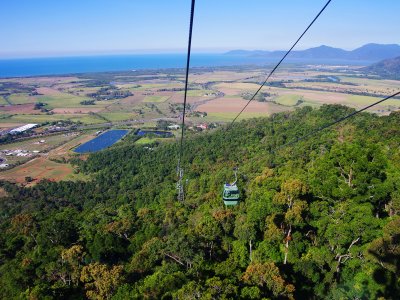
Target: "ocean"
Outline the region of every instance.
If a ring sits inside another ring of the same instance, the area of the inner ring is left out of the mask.
[[[124,55],[85,56],[65,57],[36,58],[14,59],[0,59],[0,78],[13,77],[23,77],[45,75],[58,75],[79,73],[96,72],[123,71],[151,69],[184,68],[186,61],[186,54],[146,54]],[[252,57],[235,55],[219,54],[206,54],[194,53],[191,57],[190,67],[208,67],[229,66],[252,65],[258,66],[276,64],[280,59],[276,59],[261,57]],[[366,62],[344,61],[329,61],[307,60],[309,61],[288,58],[285,62],[290,63],[341,64],[364,65]]]

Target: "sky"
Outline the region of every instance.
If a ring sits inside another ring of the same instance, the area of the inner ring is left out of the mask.
[[[190,6],[191,0],[17,0],[8,1],[3,0],[0,6],[0,34],[2,41],[0,48],[0,58],[48,56],[60,56],[124,53],[184,53],[187,46]],[[223,52],[236,49],[287,50],[327,1],[324,0],[196,0],[192,46],[193,52]],[[333,0],[329,6],[298,45],[297,50],[324,45],[351,50],[367,43],[400,44],[400,19],[398,15],[400,8],[400,0]]]

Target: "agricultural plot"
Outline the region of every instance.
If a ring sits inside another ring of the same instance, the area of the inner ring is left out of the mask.
[[[44,95],[36,97],[38,101],[48,104],[48,108],[68,108],[85,107],[79,103],[87,99],[87,97],[82,97],[60,92],[57,90],[45,87],[38,89],[38,92]]]
[[[188,90],[187,92],[187,96],[190,97],[201,97],[213,95],[212,94],[216,92],[212,90],[201,89],[197,89],[199,90]],[[184,91],[179,91],[178,94],[180,95],[184,95]]]
[[[170,97],[166,96],[146,96],[143,101],[144,102],[150,102],[159,103],[167,101]]]
[[[246,80],[250,78],[258,77],[265,74],[264,72],[257,70],[252,71],[235,72],[229,71],[215,71],[199,73],[191,74],[189,78],[190,82],[203,83],[211,82],[236,81]]]
[[[299,105],[304,101],[303,97],[298,95],[292,94],[288,94],[284,95],[281,95],[272,99],[276,103],[286,106],[294,106]]]
[[[116,112],[115,112],[103,112],[98,114],[103,117],[112,122],[116,122],[121,121],[133,119],[137,118],[138,115],[135,113]]]
[[[22,165],[16,167],[10,170],[0,172],[0,180],[5,180],[22,184],[26,182],[26,177],[30,177],[33,181],[28,184],[33,185],[43,179],[48,179],[53,181],[68,180],[74,181],[81,180],[87,180],[90,178],[82,174],[74,174],[74,168],[69,164],[64,164],[52,161],[43,157],[38,157]]]
[[[73,133],[69,134],[61,134],[43,137],[40,137],[31,139],[27,139],[22,141],[9,144],[4,144],[0,145],[0,150],[13,150],[20,149],[28,151],[35,151],[46,152],[49,150],[70,140],[78,135],[78,133]]]
[[[12,115],[5,118],[0,118],[0,128],[11,127],[9,124],[14,123],[18,124],[35,123],[39,124],[46,122],[65,121],[69,120],[75,122],[80,122],[84,124],[95,124],[104,123],[103,119],[95,115],[85,114],[64,114],[66,115],[58,114],[52,114],[48,115],[44,114],[35,115],[29,114],[22,114],[18,115]],[[6,123],[8,125],[3,127],[2,123]],[[12,127],[18,127],[17,126]]]
[[[18,94],[13,94],[8,97],[9,102],[10,102],[15,105],[20,104],[24,104],[36,102],[36,101],[34,97],[24,93],[16,93]]]
[[[35,110],[35,106],[34,103],[25,103],[27,104],[8,105],[1,107],[0,108],[0,113],[13,114],[36,114],[41,112],[39,110]]]
[[[197,110],[207,112],[207,114],[213,113],[214,115],[220,113],[238,113],[243,107],[247,101],[242,99],[236,98],[220,98],[213,100],[209,101],[205,104],[198,106]],[[246,110],[247,113],[257,113],[264,114],[267,116],[279,112],[286,111],[291,108],[286,107],[276,104],[268,102],[258,102],[254,101],[249,104]]]
[[[9,104],[3,96],[0,96],[0,105],[8,105]]]
[[[183,102],[183,73],[176,72],[171,74],[163,73],[135,72],[135,74],[91,74],[80,77],[61,77],[15,78],[0,81],[26,85],[25,89],[35,87],[39,95],[31,96],[31,94],[21,92],[8,96],[11,102],[18,105],[6,106],[7,100],[0,96],[0,116],[0,123],[40,123],[48,121],[70,120],[87,124],[97,124],[107,122],[123,122],[129,120],[139,119],[146,123],[150,122],[154,118],[177,118],[180,112],[169,107]],[[376,98],[365,96],[350,95],[356,93],[372,93],[389,94],[397,88],[399,81],[389,80],[379,80],[354,77],[338,72],[333,68],[329,71],[314,70],[308,66],[303,68],[299,67],[289,67],[280,69],[274,76],[270,84],[261,90],[268,95],[265,99],[276,103],[256,103],[257,99],[244,111],[250,113],[269,114],[290,109],[295,106],[316,106],[335,103],[358,107],[364,104],[369,104]],[[239,110],[244,103],[243,96],[256,91],[269,69],[255,69],[241,68],[237,70],[195,70],[190,75],[190,87],[195,89],[188,91],[188,102],[194,110],[215,114],[206,117],[203,121],[225,121],[224,114]],[[114,90],[129,91],[134,94],[120,99],[101,101],[96,100],[90,105],[81,105],[82,101],[95,99],[90,95],[108,88]],[[397,100],[392,100],[377,108],[376,112],[385,113],[398,107]],[[37,102],[46,103],[45,109],[49,109],[52,113],[48,114],[32,107]],[[324,80],[335,75],[341,82]],[[283,88],[284,84],[291,88]],[[217,120],[220,113],[221,119]]]
[[[141,126],[156,126],[157,120],[162,119],[179,121],[183,99],[184,73],[162,74],[156,72],[152,74],[146,72],[142,75],[94,74],[82,75],[82,78],[72,77],[47,77],[2,79],[0,82],[13,82],[22,86],[20,91],[11,95],[6,99],[0,94],[0,128],[16,127],[28,123],[40,123],[52,121],[69,120],[89,125],[113,122],[115,127],[130,126],[129,122],[133,121]],[[354,95],[354,93],[372,93],[389,94],[397,89],[399,82],[391,80],[378,80],[347,76],[334,70],[324,71],[288,67],[278,71],[268,86],[264,87],[261,92],[265,93],[267,102],[252,101],[238,119],[270,116],[274,113],[292,110],[296,107],[310,106],[317,107],[324,104],[342,104],[357,108],[370,104],[381,98],[375,97]],[[187,120],[192,124],[216,122],[231,122],[247,102],[243,97],[256,91],[268,70],[264,69],[244,70],[206,70],[196,71],[190,74],[190,89],[188,93],[189,114]],[[3,145],[0,149],[14,149],[23,148],[40,151],[40,155],[29,162],[9,170],[0,172],[0,178],[25,184],[25,176],[32,176],[35,182],[44,178],[52,180],[88,180],[84,176],[74,173],[72,166],[48,160],[71,156],[71,150],[94,137],[95,130],[78,136],[58,136],[44,138],[47,143],[35,144],[36,140],[28,140],[11,145]],[[400,100],[390,100],[370,111],[382,114],[400,108]],[[102,100],[109,90],[130,91],[133,95],[111,100]],[[159,141],[175,140],[145,137],[135,143],[144,145]],[[336,76],[342,82],[317,81],[328,76]],[[33,107],[36,102],[46,103],[47,112]],[[27,158],[10,157],[9,163],[20,162]],[[87,106],[80,103],[86,100],[95,100]],[[40,95],[31,92],[33,86]],[[206,117],[197,112],[207,112]],[[9,106],[7,100],[14,104]],[[97,93],[97,97],[90,95]],[[41,156],[42,151],[47,154]]]
[[[232,122],[235,117],[237,116],[237,113],[229,112],[210,112],[209,114],[208,112],[207,120],[211,122]],[[266,113],[248,112],[243,112],[237,119],[238,121],[251,118],[264,117],[266,117],[270,115]]]
[[[221,83],[214,85],[215,89],[219,90],[227,95],[238,95],[244,92],[254,92],[258,90],[259,86],[259,85],[252,83],[248,83],[239,82],[235,83]]]

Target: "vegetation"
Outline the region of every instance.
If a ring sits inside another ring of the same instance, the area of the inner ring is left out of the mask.
[[[254,99],[255,100],[259,102],[264,102],[267,100],[264,98],[272,96],[269,93],[265,92],[258,92]],[[254,95],[254,91],[253,93],[249,92],[246,92],[242,94],[242,98],[246,100],[251,100]]]
[[[375,74],[383,78],[398,80],[400,79],[400,56],[393,58],[384,60],[363,69],[368,73],[370,73]]]
[[[399,247],[400,227],[400,149],[399,112],[383,117],[363,114],[317,136],[276,151],[278,147],[332,120],[349,113],[353,109],[337,106],[322,106],[318,111],[306,107],[291,113],[280,113],[264,119],[254,119],[234,124],[230,130],[221,129],[211,133],[195,135],[186,141],[183,161],[185,168],[185,202],[176,201],[176,143],[153,144],[152,148],[133,145],[134,140],[126,139],[115,148],[90,155],[86,162],[75,158],[76,172],[90,175],[91,180],[86,182],[42,182],[33,187],[25,188],[4,182],[0,185],[7,193],[0,201],[0,298],[5,299],[184,299],[326,299],[395,299],[400,293]],[[234,165],[239,167],[238,183],[242,199],[239,205],[233,208],[225,208],[220,197],[223,183],[232,179]]]
[[[133,95],[134,94],[127,90],[121,90],[113,86],[107,86],[99,89],[97,92],[88,94],[88,96],[96,99],[97,100],[107,100],[122,99]]]
[[[81,101],[80,104],[83,105],[95,105],[95,100],[83,100],[85,101]]]

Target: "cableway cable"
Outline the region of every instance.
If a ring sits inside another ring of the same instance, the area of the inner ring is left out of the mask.
[[[192,36],[193,26],[194,12],[195,4],[195,0],[191,0],[191,5],[190,20],[187,53],[186,70],[185,79],[184,98],[182,115],[181,132],[180,142],[179,149],[179,155],[178,160],[177,171],[179,178],[177,185],[178,191],[178,199],[183,201],[183,192],[182,179],[183,175],[182,160],[184,149],[184,142],[185,122],[186,106],[187,100],[188,82],[190,62],[191,48]]]
[[[233,120],[228,127],[229,130],[233,124],[242,113],[253,100],[265,85],[270,78],[276,70],[289,54],[310,28],[330,3],[333,0],[328,0],[327,2],[315,17],[312,21],[303,32],[291,47],[285,54],[281,59],[275,66],[258,89],[254,94],[248,101],[246,104]]]

